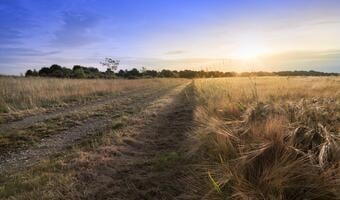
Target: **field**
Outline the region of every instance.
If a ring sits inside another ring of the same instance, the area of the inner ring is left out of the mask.
[[[339,91],[340,83],[338,78],[286,78],[217,79],[199,80],[194,82],[198,105],[195,115],[196,120],[202,127],[197,129],[192,147],[194,154],[201,156],[201,160],[205,160],[205,169],[214,188],[210,193],[214,197],[237,199],[339,199],[340,142],[339,138],[340,118],[340,95]]]
[[[340,77],[269,77],[190,79],[90,80],[34,78],[0,78],[0,199],[340,199]]]

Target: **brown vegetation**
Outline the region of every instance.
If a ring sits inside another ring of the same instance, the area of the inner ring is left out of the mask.
[[[73,199],[143,199],[232,199],[340,199],[340,101],[340,79],[336,77],[258,77],[249,78],[233,77],[235,78],[196,79],[181,93],[188,81],[164,80],[131,80],[127,82],[133,92],[122,99],[123,103],[112,102],[108,104],[68,113],[62,117],[41,120],[47,126],[41,131],[35,127],[31,128],[35,134],[50,130],[47,135],[63,136],[58,140],[63,141],[70,133],[67,129],[64,135],[59,133],[60,126],[70,130],[79,127],[84,132],[81,124],[88,124],[98,129],[98,124],[86,120],[97,120],[109,125],[105,129],[87,135],[70,149],[61,151],[47,159],[43,159],[31,168],[20,171],[8,171],[0,180],[0,197],[7,199],[58,199],[62,198]],[[110,84],[113,80],[64,80],[74,83],[81,81],[97,81]],[[148,90],[140,90],[144,83]],[[80,126],[68,121],[80,122]],[[112,92],[127,90],[123,88]],[[138,82],[137,87],[131,85]],[[78,97],[86,97],[89,93]],[[123,111],[117,115],[118,110]]]
[[[155,86],[169,82],[171,80],[165,79],[154,79],[132,80],[117,80],[93,79],[89,80],[77,79],[38,78],[16,78],[4,77],[0,79],[0,113],[36,108],[57,106],[75,101],[83,101],[87,99],[95,99],[101,96],[112,95],[121,92],[133,90],[137,91],[143,88]]]
[[[68,98],[68,92],[78,92],[77,100],[71,108],[67,103],[64,108],[55,110],[50,107],[45,108],[46,112],[41,113],[26,117],[12,122],[8,121],[4,124],[0,124],[0,158],[3,159],[13,152],[25,149],[33,145],[39,144],[41,140],[57,135],[54,140],[58,140],[61,134],[64,134],[63,140],[74,135],[84,134],[88,132],[93,132],[92,129],[99,129],[106,126],[109,122],[126,113],[132,113],[142,105],[146,105],[150,100],[159,98],[159,96],[178,86],[188,81],[182,80],[171,81],[164,79],[142,80],[137,81],[133,80],[127,82],[123,80],[116,81],[112,80],[108,81],[98,80],[98,84],[92,86],[94,91],[99,90],[108,92],[105,97],[90,100],[83,105],[81,102],[85,97],[86,87],[90,87],[90,83],[96,83],[91,81],[88,82],[79,80],[59,80],[59,82],[52,82],[55,80],[44,79],[40,79],[41,82],[49,82],[57,84],[55,87],[59,87],[60,93],[53,93],[49,96],[41,96],[41,98],[58,98],[62,101],[62,98]],[[79,90],[83,89],[82,93],[74,89],[67,91],[65,85],[70,84],[75,86],[79,82],[85,84]],[[42,85],[39,91],[31,91],[31,96],[39,96],[33,92],[43,92],[48,93],[47,88]],[[17,111],[13,111],[2,116],[10,116],[17,113]],[[39,80],[31,79],[30,83],[38,84]],[[27,79],[19,79],[18,81],[24,81]],[[21,85],[16,85],[19,87],[26,87]],[[93,127],[88,131],[89,127]],[[37,98],[36,101],[41,100]],[[9,102],[13,103],[14,100]],[[65,141],[60,142],[65,143]]]
[[[4,172],[4,176],[0,177],[0,198],[5,199],[133,199],[154,199],[173,199],[187,191],[181,184],[173,185],[175,175],[179,182],[186,170],[182,156],[182,142],[186,136],[185,132],[189,130],[192,117],[190,101],[184,101],[188,82],[183,82],[170,90],[165,90],[157,97],[138,105],[135,101],[131,106],[135,111],[131,114],[112,119],[111,124],[105,130],[86,138],[83,138],[81,143],[75,144],[72,149],[66,150],[41,161],[32,167],[21,170],[9,170]]]
[[[206,198],[230,199],[340,199],[340,139],[339,135],[340,121],[340,104],[339,100],[340,78],[273,78],[261,78],[209,79],[195,80],[194,85],[198,104],[196,111],[195,118],[201,125],[194,136],[193,155],[200,157],[205,163],[204,167],[199,169],[204,171],[212,186]]]

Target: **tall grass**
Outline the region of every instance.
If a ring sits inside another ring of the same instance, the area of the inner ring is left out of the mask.
[[[204,161],[201,170],[206,173],[206,177],[212,187],[206,199],[340,199],[340,138],[339,134],[340,124],[340,78],[323,78],[311,77],[305,78],[271,77],[269,78],[243,78],[203,79],[194,81],[194,87],[198,106],[195,112],[195,118],[199,125],[193,139],[192,151],[193,155],[200,156]]]
[[[86,98],[90,98],[94,96],[100,96],[113,94],[124,91],[134,90],[138,90],[149,87],[156,87],[160,84],[166,84],[170,83],[170,80],[164,79],[154,79],[132,80],[105,80],[101,79],[87,80],[44,78],[12,78],[0,77],[0,112],[8,112],[43,107],[49,107],[73,101],[83,100]],[[177,80],[175,81],[179,82],[182,80]]]

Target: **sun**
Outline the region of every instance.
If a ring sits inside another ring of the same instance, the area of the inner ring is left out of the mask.
[[[260,56],[262,56],[265,52],[265,48],[261,46],[257,45],[243,45],[245,46],[241,46],[235,50],[232,55],[235,59],[244,60],[252,60],[256,59]]]

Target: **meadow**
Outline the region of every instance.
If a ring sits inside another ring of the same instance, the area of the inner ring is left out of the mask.
[[[198,156],[203,163],[200,169],[207,173],[212,188],[208,194],[208,199],[214,198],[221,199],[338,199],[340,195],[340,134],[340,78],[296,77],[271,77],[259,78],[253,77],[251,78],[210,79],[194,80],[194,87],[197,104],[195,112],[195,118],[199,125],[194,135],[191,148],[193,156]]]
[[[60,106],[74,102],[84,101],[92,99],[96,99],[101,96],[113,95],[118,93],[150,87],[170,81],[166,79],[152,79],[132,80],[120,79],[116,80],[108,79],[71,79],[49,78],[24,78],[2,77],[0,80],[0,113],[6,113],[41,108],[48,108]]]
[[[0,178],[0,199],[142,199],[325,199],[340,199],[340,77],[280,77],[276,76],[260,77],[244,77],[184,79],[89,80],[42,78],[5,78],[0,80],[2,116],[6,119],[0,126],[0,149],[1,155],[0,170],[3,174]]]

